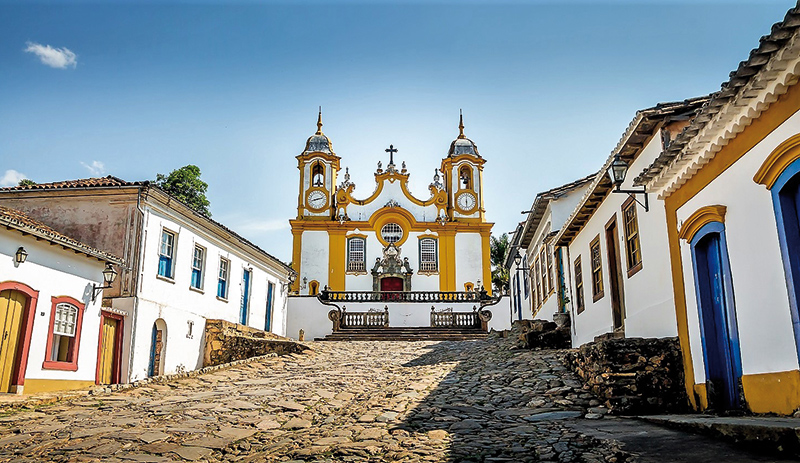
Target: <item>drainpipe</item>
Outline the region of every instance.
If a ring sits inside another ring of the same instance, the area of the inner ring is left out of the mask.
[[[141,201],[142,187],[137,191],[137,201],[136,208],[141,214],[141,228],[142,232],[139,236],[140,240],[139,251],[139,256],[136,267],[136,279],[134,287],[134,301],[131,328],[131,336],[128,373],[127,382],[131,383],[131,378],[133,366],[133,361],[135,349],[138,314],[140,281],[141,275],[140,269],[144,258],[145,242],[144,244],[145,218],[145,212],[141,206]]]

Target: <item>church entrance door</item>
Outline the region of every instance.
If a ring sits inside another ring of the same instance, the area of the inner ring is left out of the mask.
[[[380,290],[385,293],[382,296],[382,300],[387,301],[400,300],[401,296],[400,294],[387,294],[384,292],[402,292],[404,288],[403,286],[404,282],[403,278],[397,277],[385,277],[380,280]]]

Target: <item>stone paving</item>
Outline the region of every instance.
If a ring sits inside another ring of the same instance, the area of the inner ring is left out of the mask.
[[[600,418],[605,412],[561,363],[559,351],[509,350],[500,338],[483,341],[441,342],[309,342],[315,353],[268,358],[165,384],[151,384],[119,392],[88,396],[26,410],[7,410],[0,414],[0,462],[65,461],[141,462],[181,461],[308,462],[382,462],[386,461],[429,462],[509,462],[550,461],[621,462],[633,460],[612,441],[588,437],[569,428],[579,417]]]

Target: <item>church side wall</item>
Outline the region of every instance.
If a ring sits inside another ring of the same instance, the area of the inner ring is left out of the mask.
[[[304,231],[302,236],[301,263],[300,270],[301,274],[300,278],[306,277],[309,283],[314,280],[319,282],[319,291],[329,284],[328,272],[329,268],[329,237],[327,231]],[[307,294],[309,289],[307,286],[303,293]]]
[[[490,287],[491,283],[484,280],[482,236],[478,233],[472,233],[464,232],[455,234],[456,266],[455,273],[456,291],[463,291],[465,283],[470,283],[477,284],[477,280],[481,280],[481,284],[486,287]]]

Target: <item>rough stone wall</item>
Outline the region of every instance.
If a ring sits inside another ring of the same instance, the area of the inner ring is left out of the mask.
[[[272,333],[218,319],[206,320],[204,354],[203,367],[218,365],[249,358],[274,353],[279,355],[302,352],[310,349],[296,342]]]
[[[566,358],[567,365],[576,373],[599,399],[604,402],[610,413],[627,415],[684,412],[688,410],[688,398],[685,391],[682,358],[677,338],[618,338],[589,343],[567,353]]]
[[[554,322],[543,320],[520,320],[512,322],[510,333],[510,337],[516,342],[516,347],[524,349],[535,348],[565,349],[571,347],[571,340],[569,328],[569,322],[565,325],[560,325]]]

